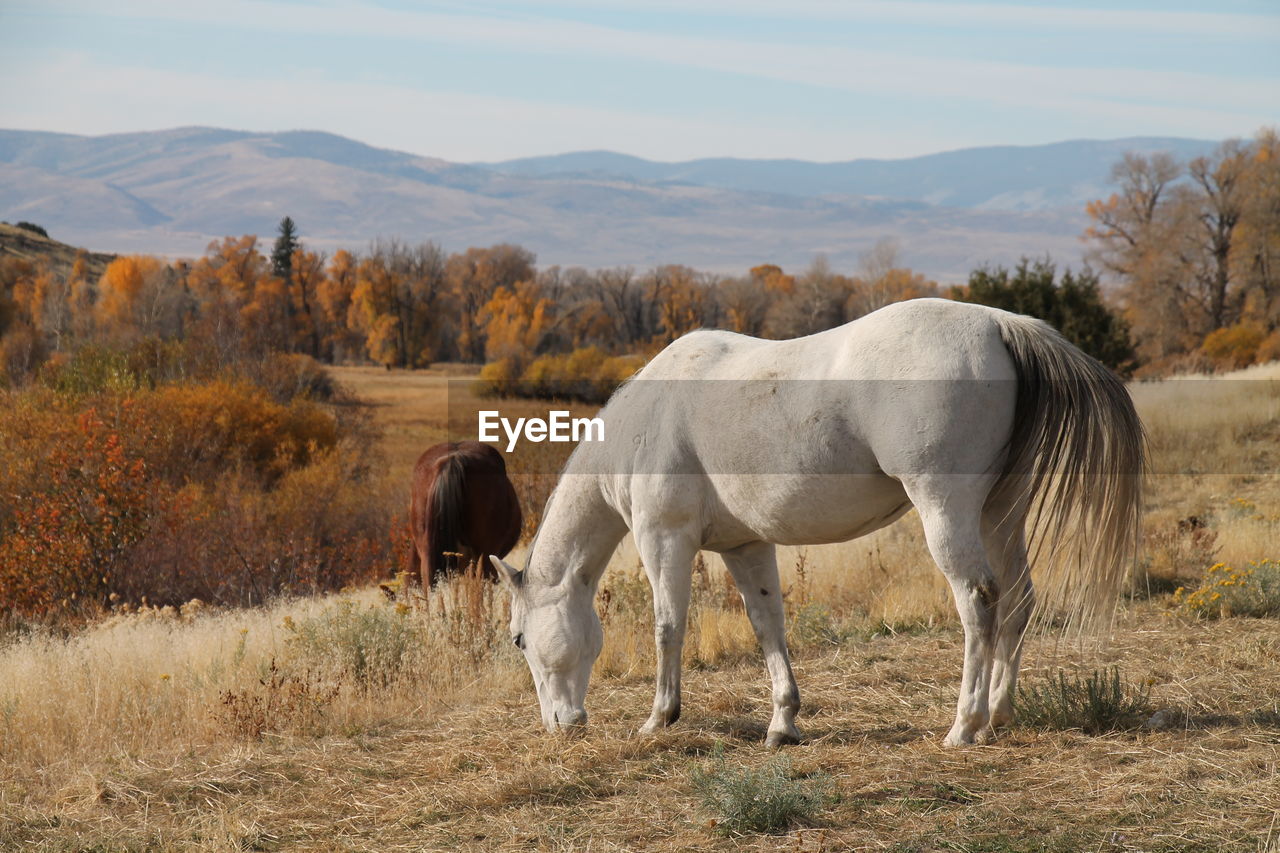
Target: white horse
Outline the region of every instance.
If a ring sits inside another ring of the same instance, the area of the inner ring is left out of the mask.
[[[721,331],[694,331],[665,348],[602,409],[606,442],[579,445],[564,469],[522,572],[491,557],[512,596],[511,633],[529,664],[548,730],[584,726],[587,683],[604,636],[592,603],[606,562],[630,528],[653,589],[657,664],[655,704],[642,732],[670,725],[680,714],[681,657],[695,554],[702,548],[720,553],[745,603],[772,681],[773,714],[766,740],[770,747],[799,741],[794,719],[800,702],[787,651],[775,545],[831,543],[852,539],[887,525],[915,505],[932,555],[951,586],[965,633],[964,665],[956,718],[945,743],[970,744],[1010,720],[1022,638],[1033,603],[1025,529],[1030,512],[1032,533],[1052,551],[1073,531],[1092,553],[1065,573],[1067,597],[1077,615],[1100,611],[1113,602],[1136,540],[1144,441],[1140,422],[1122,382],[1039,320],[973,304],[923,299],[894,304],[836,329],[793,340],[767,341]]]

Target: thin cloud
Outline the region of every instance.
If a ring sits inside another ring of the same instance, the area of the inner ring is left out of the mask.
[[[1247,120],[1264,124],[1274,113],[1276,80],[1178,71],[1155,71],[1127,68],[1050,67],[1006,62],[945,59],[894,52],[802,45],[776,41],[737,40],[626,30],[594,24],[541,17],[507,17],[396,10],[348,2],[304,6],[249,0],[226,0],[215,7],[132,0],[115,6],[107,14],[223,25],[242,20],[256,29],[280,32],[394,38],[552,55],[621,58],[734,74],[864,94],[951,98],[1038,109],[1050,102],[1080,117],[1114,116],[1116,105],[1157,116],[1174,107],[1235,125]],[[889,7],[915,10],[915,14],[956,14],[956,8],[973,9],[978,16],[1010,8],[985,4],[893,3],[858,3],[886,15]],[[1163,16],[1136,12],[1120,12],[1134,26]],[[1095,14],[1059,8],[1028,10],[1037,14]],[[835,4],[800,0],[813,8],[827,8]],[[754,0],[756,6],[775,8],[777,4]],[[63,0],[63,6],[82,6],[72,0]]]
[[[525,147],[521,155],[548,154],[594,147],[632,151],[655,159],[682,160],[692,156],[762,156],[803,146],[800,156],[832,160],[855,156],[924,154],[936,149],[938,142],[921,136],[905,149],[897,129],[852,135],[805,128],[807,139],[797,139],[797,127],[773,128],[752,124],[593,108],[510,98],[424,90],[387,84],[330,81],[317,72],[288,80],[230,80],[211,74],[177,73],[139,67],[106,67],[84,54],[64,53],[27,70],[42,83],[40,91],[18,91],[7,97],[2,119],[11,126],[83,134],[114,133],[188,125],[211,125],[250,130],[317,129],[355,137],[370,144],[457,161],[501,160],[514,156],[510,139],[517,132]],[[159,123],[146,117],[157,115],[158,104],[164,117]]]
[[[776,19],[826,21],[881,21],[911,23],[926,21],[932,26],[953,26],[962,28],[1094,31],[1108,33],[1157,33],[1273,40],[1280,32],[1280,15],[1085,8],[1066,6],[1035,6],[989,3],[904,2],[900,0],[566,0],[558,5],[569,8],[700,14],[719,14]],[[537,9],[538,0],[505,0],[504,5]]]

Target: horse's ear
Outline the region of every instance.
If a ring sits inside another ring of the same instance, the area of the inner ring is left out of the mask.
[[[506,563],[498,557],[493,555],[489,555],[490,560],[502,582],[510,587],[513,591],[517,590],[521,587],[523,580],[523,573]]]

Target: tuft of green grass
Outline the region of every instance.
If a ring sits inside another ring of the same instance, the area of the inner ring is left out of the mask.
[[[757,769],[728,767],[722,746],[718,743],[709,766],[695,769],[691,777],[694,788],[702,795],[704,807],[715,816],[715,829],[724,835],[779,833],[784,832],[798,823],[811,820],[832,798],[832,782],[826,774],[812,774],[798,777],[793,775],[789,755],[773,756]]]
[[[1140,726],[1152,713],[1147,687],[1124,684],[1117,666],[1110,670],[1094,671],[1084,679],[1079,676],[1069,679],[1062,669],[1053,677],[1021,686],[1015,702],[1019,722],[1024,726],[1062,730],[1075,729],[1094,734],[1131,729]]]
[[[789,642],[794,647],[840,645],[851,638],[851,632],[837,622],[828,606],[820,603],[809,603],[798,609],[790,621]]]

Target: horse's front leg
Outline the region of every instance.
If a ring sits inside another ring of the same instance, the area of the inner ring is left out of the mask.
[[[681,662],[691,590],[692,562],[697,549],[695,545],[676,535],[659,533],[637,535],[637,543],[645,569],[652,587],[655,622],[655,643],[657,658],[656,687],[652,714],[639,731],[649,733],[673,723],[679,718],[681,698]]]
[[[773,714],[765,744],[770,747],[798,743],[801,737],[793,721],[800,706],[799,692],[792,670],[785,638],[785,617],[774,546],[763,542],[750,544],[722,554],[725,563],[734,579],[763,652],[772,685]]]

